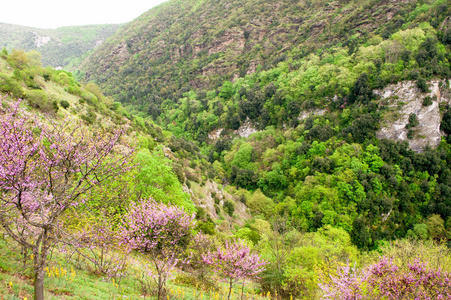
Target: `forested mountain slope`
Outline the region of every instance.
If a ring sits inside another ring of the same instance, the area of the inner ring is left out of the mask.
[[[336,47],[344,47],[350,56],[358,51],[360,46],[380,43],[379,39],[389,39],[394,32],[415,27],[428,20],[436,28],[449,25],[442,23],[449,14],[449,1],[432,1],[432,5],[422,4],[416,1],[211,1],[170,1],[150,10],[126,26],[93,54],[81,67],[87,81],[94,80],[103,87],[108,95],[114,95],[115,99],[139,105],[144,109],[154,101],[154,96],[164,99],[179,99],[185,91],[212,89],[222,86],[224,80],[234,80],[257,71],[270,70],[283,61],[287,62],[289,70],[298,69],[297,61],[310,54],[322,56]],[[391,45],[385,56],[386,62],[393,63],[404,53],[404,59],[413,59],[415,54],[409,46],[411,57],[406,57],[405,48]],[[372,61],[374,56],[365,59]]]
[[[93,53],[82,66],[86,80],[95,80],[106,93],[126,104],[135,114],[152,119],[179,138],[196,142],[213,166],[218,178],[239,188],[236,193],[249,207],[253,213],[269,220],[275,213],[282,216],[298,229],[314,231],[325,225],[340,227],[349,232],[354,243],[364,249],[376,248],[379,241],[413,234],[414,226],[437,214],[449,226],[451,220],[449,146],[444,137],[450,134],[449,84],[451,55],[451,8],[449,0],[432,1],[269,1],[170,1],[151,10],[124,27]],[[174,152],[186,147],[175,141],[169,145]],[[249,129],[244,139],[236,135],[243,126]],[[433,127],[433,141],[426,138],[428,127]],[[398,137],[390,136],[397,129]]]
[[[80,59],[84,54],[98,46],[117,30],[122,25],[99,25],[77,26],[71,26],[54,29],[43,29],[0,23],[0,48],[6,48],[7,50],[20,49],[27,51],[35,50],[41,53],[42,57],[42,62],[45,66],[60,67],[67,67],[70,63],[74,63],[75,60]]]

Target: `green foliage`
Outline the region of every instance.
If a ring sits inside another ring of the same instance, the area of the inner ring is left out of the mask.
[[[424,78],[420,78],[416,81],[416,85],[419,90],[423,93],[428,93],[429,91],[430,93],[429,88],[425,79]]]
[[[252,242],[255,246],[261,239],[261,235],[255,230],[247,227],[243,227],[236,231],[235,236],[236,238],[246,240]]]
[[[65,110],[66,109],[70,106],[69,102],[65,101],[67,100],[63,100],[60,102],[61,108],[62,106]]]
[[[412,127],[417,127],[419,124],[418,118],[416,114],[415,113],[411,113],[409,116],[408,123],[406,126],[407,129],[414,128]]]
[[[448,137],[451,135],[451,109],[448,108],[446,112],[444,114],[441,121],[440,128]]]
[[[366,72],[363,72],[359,77],[355,83],[351,91],[351,93],[349,97],[349,102],[352,103],[357,102],[367,104],[374,96],[373,97],[373,92],[370,86],[368,86],[368,76]]]
[[[238,168],[245,169],[252,169],[253,167],[251,161],[252,163],[253,157],[253,149],[251,145],[247,143],[242,143],[239,147],[239,148],[235,154],[231,163],[232,166],[237,166]]]
[[[451,27],[448,27],[445,31],[443,35],[442,42],[443,44],[447,45],[451,45]]]
[[[0,76],[0,91],[3,93],[8,93],[14,96],[15,97],[19,98],[23,96],[24,91],[21,85],[15,78],[10,76],[6,74],[1,73]]]
[[[144,199],[151,198],[158,202],[169,203],[183,207],[190,211],[194,211],[194,206],[188,193],[183,192],[182,187],[177,177],[172,170],[172,163],[169,159],[165,158],[161,149],[157,149],[152,152],[144,149],[138,151],[135,157],[136,168],[130,180],[132,180],[134,190],[132,199]]]
[[[252,196],[248,201],[248,206],[252,212],[259,214],[263,214],[263,215],[268,217],[273,213],[274,205],[273,201],[269,198],[264,195],[260,189],[257,189],[252,195]]]
[[[259,246],[261,250],[262,256],[269,260],[270,264],[266,267],[266,271],[260,276],[262,287],[264,292],[276,293],[285,298],[295,297],[299,298],[314,297],[316,293],[317,284],[323,280],[328,280],[329,276],[337,266],[348,261],[356,261],[358,258],[358,250],[352,244],[348,233],[341,229],[326,226],[318,230],[318,232],[303,234],[277,222],[273,224],[274,231],[260,242]],[[325,278],[320,278],[321,274]]]
[[[51,112],[57,110],[57,105],[55,110],[55,106],[53,100],[49,98],[45,91],[39,90],[30,90],[32,91],[27,91],[25,97],[28,101],[31,106],[35,108],[39,109],[45,112]]]
[[[233,214],[235,210],[235,206],[234,202],[230,201],[231,200],[226,200],[223,205],[224,210],[229,216],[233,216]]]
[[[433,101],[432,103],[432,97],[428,96],[426,96],[423,100],[422,105],[424,106],[428,106],[432,105]]]
[[[441,240],[445,240],[447,238],[446,233],[446,231],[444,225],[444,221],[441,217],[441,216],[437,214],[432,214],[434,215],[429,216],[426,223],[427,227],[428,235],[431,239],[439,241]]]
[[[426,224],[420,223],[422,224],[414,224],[413,229],[408,231],[407,234],[408,237],[410,237],[421,240],[427,240],[428,236],[428,227]]]

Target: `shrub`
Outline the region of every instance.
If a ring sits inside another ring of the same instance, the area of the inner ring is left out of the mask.
[[[406,126],[406,129],[408,129],[418,126],[419,124],[418,118],[416,114],[415,113],[411,113],[409,116],[408,123]]]
[[[23,96],[23,89],[19,82],[17,82],[14,78],[9,76],[5,74],[0,74],[0,92],[13,94],[12,95],[15,97],[19,98]]]
[[[234,210],[235,210],[235,206],[233,202],[229,200],[228,200],[224,202],[223,206],[224,210],[229,216],[233,216]]]
[[[87,123],[91,125],[92,124],[94,123],[97,117],[95,113],[91,111],[87,111],[89,112],[85,115],[82,115],[81,118],[83,120]]]
[[[67,109],[69,106],[69,102],[65,100],[62,100],[60,103],[61,107],[64,107],[62,108]]]
[[[43,77],[46,82],[48,82],[50,80],[51,76],[50,74],[46,73],[42,75],[44,76]]]
[[[422,104],[424,106],[428,106],[432,105],[432,98],[430,96],[426,96],[423,101]]]
[[[443,116],[441,122],[440,126],[440,130],[442,130],[448,137],[451,133],[451,109],[448,109]]]
[[[247,200],[245,194],[243,193],[240,197],[240,202],[242,202],[244,204],[248,203],[247,202]]]
[[[430,92],[429,89],[428,85],[425,79],[421,77],[416,81],[416,86],[422,93],[426,93]]]
[[[32,90],[26,92],[26,98],[31,106],[35,108],[39,109],[45,112],[49,112],[58,110],[57,109],[57,104],[55,108],[54,102],[50,100],[45,92],[41,90]]]

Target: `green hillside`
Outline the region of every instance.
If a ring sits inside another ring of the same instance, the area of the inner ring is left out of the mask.
[[[7,50],[20,49],[27,51],[35,50],[41,53],[42,57],[42,62],[45,66],[62,67],[67,67],[85,54],[99,45],[119,29],[121,25],[100,25],[78,26],[63,27],[55,29],[41,29],[8,24],[0,23],[0,48],[6,48]]]
[[[451,29],[449,0],[426,2],[409,1],[403,2],[369,1],[264,2],[170,1],[148,12],[124,27],[93,53],[82,67],[86,80],[95,80],[105,92],[123,103],[136,114],[152,119],[177,137],[196,142],[213,166],[221,182],[230,183],[245,190],[237,192],[254,214],[269,220],[276,214],[281,215],[299,230],[314,231],[326,225],[345,229],[360,249],[375,249],[381,241],[405,237],[420,223],[433,215],[439,215],[447,225],[451,219],[450,202],[449,149],[444,137],[434,145],[422,147],[423,153],[416,153],[408,148],[411,140],[425,139],[420,130],[428,121],[420,124],[421,111],[412,112],[401,126],[406,135],[402,142],[375,138],[381,128],[398,120],[402,115],[403,99],[395,106],[389,103],[399,96],[382,97],[374,91],[402,81],[410,83],[426,111],[434,100],[442,136],[449,136],[449,94]],[[432,78],[437,81],[437,94],[430,94]],[[251,128],[244,136],[238,132],[245,127]],[[180,145],[169,145],[173,151],[179,151]]]
[[[152,102],[169,99],[177,101],[186,92],[219,88],[226,81],[234,80],[259,71],[269,71],[281,62],[287,63],[288,71],[298,69],[300,59],[314,53],[321,57],[343,47],[350,57],[356,57],[359,47],[379,44],[383,41],[389,42],[393,33],[401,30],[412,29],[427,21],[434,30],[439,28],[442,33],[448,28],[449,1],[432,1],[422,4],[417,1],[391,2],[387,1],[246,1],[235,1],[170,1],[150,10],[123,28],[92,55],[80,69],[84,74],[87,81],[94,80],[110,95],[125,103],[131,103],[145,111]],[[393,56],[380,54],[383,63],[395,63],[404,49],[394,49]],[[414,59],[416,49],[408,49],[410,57],[405,60]],[[384,75],[380,84],[390,80]],[[393,77],[395,81],[405,78]],[[364,59],[374,60],[375,56]],[[161,100],[154,100],[157,95]],[[354,77],[347,80],[353,82]]]

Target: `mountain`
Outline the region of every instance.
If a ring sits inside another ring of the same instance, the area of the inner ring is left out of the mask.
[[[61,68],[66,67],[76,59],[80,59],[83,55],[101,44],[121,27],[121,25],[100,25],[78,26],[71,26],[54,29],[43,29],[0,23],[0,48],[6,48],[7,50],[20,49],[27,51],[35,50],[41,53],[44,66],[60,67]]]
[[[93,80],[99,83],[108,95],[114,95],[115,99],[138,105],[146,105],[154,95],[170,99],[181,98],[183,92],[218,88],[226,80],[235,80],[258,71],[269,70],[282,61],[297,60],[311,53],[317,53],[338,45],[344,47],[352,53],[376,35],[387,40],[395,31],[412,27],[412,20],[416,24],[426,21],[434,23],[437,28],[449,14],[449,1],[432,1],[433,5],[420,5],[418,1],[409,0],[399,1],[280,1],[237,0],[233,1],[199,0],[167,1],[147,12],[134,21],[126,25],[93,53],[80,67],[87,81]]]
[[[376,249],[381,241],[405,237],[419,224],[436,214],[445,222],[451,222],[450,148],[451,134],[450,82],[451,74],[451,2],[447,0],[415,1],[262,1],[170,0],[144,14],[122,28],[88,56],[80,66],[79,77],[97,83],[106,94],[122,102],[133,115],[157,124],[174,135],[168,148],[194,163],[190,156],[194,144],[207,157],[213,169],[213,177],[231,189],[249,208],[253,216],[273,221],[279,215],[300,231],[315,231],[324,226],[340,227],[349,233],[354,244],[363,249]],[[188,182],[195,178],[186,173]]]

